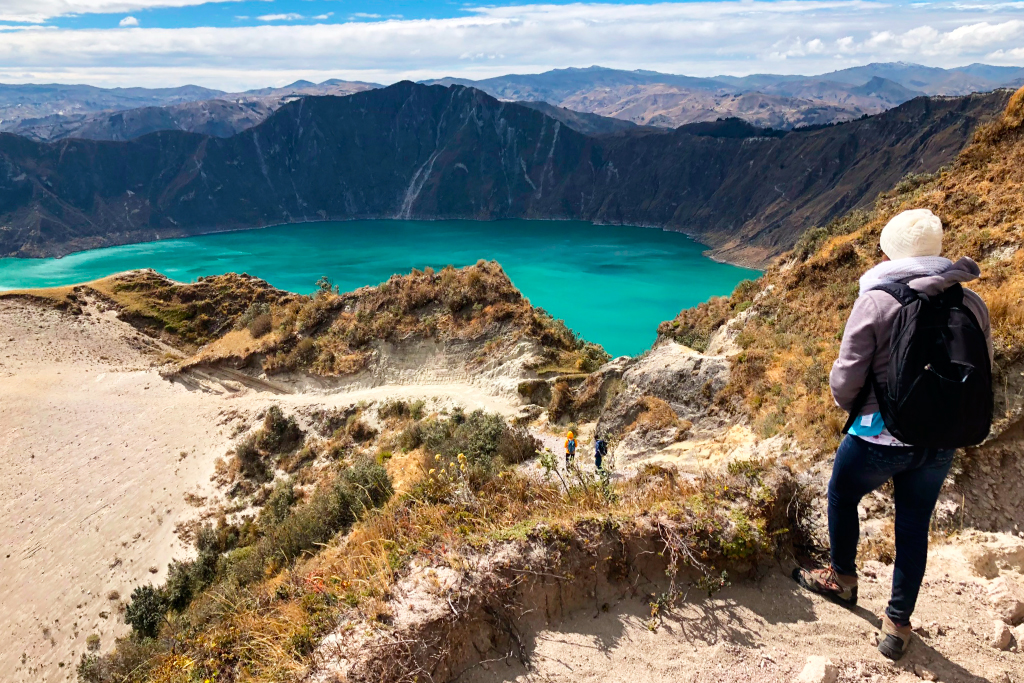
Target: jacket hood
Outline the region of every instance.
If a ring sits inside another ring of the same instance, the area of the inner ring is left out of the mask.
[[[907,282],[910,287],[927,295],[939,294],[955,284],[967,282],[977,279],[980,275],[980,268],[974,260],[968,257],[963,257],[941,272],[912,279]]]
[[[913,257],[883,262],[873,267],[860,278],[860,291],[863,293],[882,284],[895,282],[906,283],[914,289],[929,295],[938,294],[956,283],[968,282],[980,276],[980,268],[971,258],[963,257],[955,263],[943,257]]]

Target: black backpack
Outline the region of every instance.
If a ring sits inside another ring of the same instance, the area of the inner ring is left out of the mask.
[[[887,283],[872,289],[887,292],[902,304],[893,322],[889,364],[884,388],[880,386],[873,372],[869,371],[870,382],[863,388],[843,433],[852,426],[865,402],[869,389],[873,387],[886,428],[897,440],[912,446],[947,449],[971,446],[982,442],[989,435],[993,414],[992,371],[986,336],[972,311],[965,305],[963,288],[957,283],[938,295],[928,296],[902,283]]]

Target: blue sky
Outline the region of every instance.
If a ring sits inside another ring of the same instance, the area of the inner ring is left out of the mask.
[[[0,82],[83,82],[106,86],[199,84],[231,91],[285,83],[301,78],[317,81],[333,78],[382,82],[454,75],[475,78],[594,64],[623,69],[649,69],[701,76],[763,72],[813,74],[876,61],[907,61],[946,67],[978,62],[1024,66],[1024,0],[941,0],[918,2],[871,0],[732,0],[568,2],[564,0],[487,4],[425,0],[0,0]]]
[[[63,27],[77,29],[118,27],[125,16],[134,16],[141,26],[152,28],[182,28],[198,26],[228,27],[255,26],[270,23],[333,23],[378,21],[384,19],[434,19],[465,16],[466,3],[441,0],[403,0],[392,2],[382,2],[378,0],[251,0],[240,2],[210,2],[187,7],[157,7],[134,10],[128,13],[94,13],[55,17],[50,23]]]

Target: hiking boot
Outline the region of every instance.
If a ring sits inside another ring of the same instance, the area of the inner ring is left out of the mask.
[[[809,570],[798,567],[792,573],[794,580],[804,588],[810,591],[824,596],[844,605],[853,606],[857,604],[858,594],[857,581],[856,577],[840,577],[831,567],[823,569]]]
[[[881,621],[881,634],[878,645],[879,652],[884,656],[893,661],[899,660],[905,653],[910,641],[912,629],[910,625],[900,626],[894,623],[888,616],[883,614]]]

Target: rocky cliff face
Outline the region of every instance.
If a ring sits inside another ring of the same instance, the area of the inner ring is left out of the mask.
[[[319,220],[389,217],[494,219],[507,217],[577,219],[658,226],[687,232],[733,259],[756,264],[792,245],[800,231],[871,200],[907,173],[933,171],[962,149],[976,123],[1005,106],[1006,94],[935,100],[921,98],[878,116],[839,126],[773,135],[733,121],[688,126],[666,133],[643,131],[591,138],[534,109],[500,101],[472,88],[415,85],[407,82],[346,97],[308,97],[286,105],[259,126],[225,139],[172,131],[156,132],[128,142],[68,140],[42,145],[14,135],[0,135],[0,255],[49,256],[92,247],[227,229]]]

